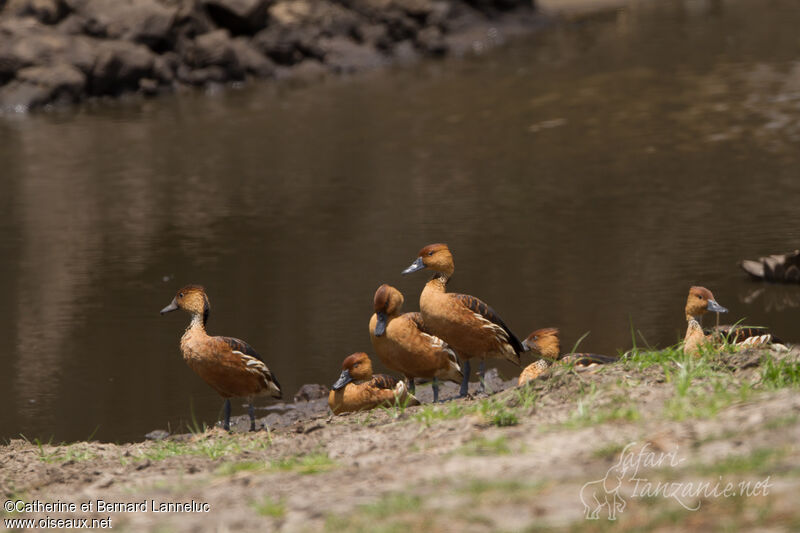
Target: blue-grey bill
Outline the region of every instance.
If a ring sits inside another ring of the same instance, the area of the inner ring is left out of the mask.
[[[386,314],[382,312],[377,312],[377,319],[375,328],[374,333],[375,336],[381,336],[385,334],[387,323],[387,318]]]
[[[707,305],[707,309],[710,311],[718,313],[724,313],[728,312],[728,309],[720,305],[714,300],[709,300]]]
[[[348,370],[343,370],[338,379],[333,385],[332,388],[334,390],[339,390],[343,388],[346,384],[352,381],[352,378]]]
[[[178,306],[174,298],[171,303],[167,306],[163,308],[160,312],[161,315],[174,311],[178,309]]]
[[[412,273],[425,268],[425,265],[423,261],[422,257],[418,257],[411,265],[402,272],[403,275]]]

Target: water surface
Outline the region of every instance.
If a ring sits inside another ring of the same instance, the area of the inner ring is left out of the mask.
[[[425,243],[444,241],[453,249],[457,268],[450,290],[475,294],[491,304],[520,337],[537,327],[560,326],[567,346],[591,330],[581,348],[610,354],[631,347],[631,323],[651,345],[665,346],[683,337],[683,303],[690,284],[705,284],[731,312],[730,319],[770,325],[781,336],[795,342],[800,288],[751,284],[737,268],[737,260],[798,248],[800,173],[800,11],[793,1],[634,2],[627,9],[556,28],[476,58],[430,63],[302,88],[261,85],[209,95],[183,95],[142,102],[89,105],[82,109],[0,119],[0,324],[4,372],[0,373],[0,436],[68,440],[95,437],[107,440],[137,439],[153,428],[184,425],[191,415],[211,424],[219,414],[221,399],[183,364],[177,344],[189,317],[176,312],[163,318],[158,313],[183,283],[205,284],[212,304],[209,333],[242,337],[263,354],[290,398],[302,383],[334,381],[346,354],[371,350],[367,329],[375,288],[386,281],[406,294],[406,310],[415,310],[426,275],[399,276]],[[502,374],[512,376],[516,368],[499,363]]]

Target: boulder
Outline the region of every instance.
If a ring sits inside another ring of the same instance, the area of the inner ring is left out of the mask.
[[[236,37],[232,43],[234,52],[235,52],[239,65],[243,68],[246,73],[259,78],[267,78],[272,76],[275,70],[275,66],[273,62],[253,47],[249,40],[243,37]]]
[[[267,14],[268,0],[201,0],[202,5],[211,19],[220,27],[227,29],[235,35],[244,34],[253,34],[266,26],[267,20]]]
[[[370,45],[357,43],[351,39],[344,37],[334,37],[320,39],[320,46],[324,53],[324,61],[333,71],[347,73],[372,69],[386,64],[386,57]]]
[[[86,83],[86,77],[82,72],[73,66],[65,64],[59,64],[52,66],[36,66],[23,68],[17,72],[16,79],[4,87],[0,93],[0,101],[3,108],[21,111],[55,102],[71,103],[79,100],[83,93]]]
[[[67,6],[60,0],[9,0],[4,9],[4,14],[9,14],[13,16],[20,17],[30,16],[45,24],[56,24],[67,14]]]
[[[295,403],[300,402],[306,402],[328,397],[329,389],[325,385],[319,384],[303,384],[293,398]]]
[[[154,64],[154,54],[145,46],[125,41],[98,41],[96,46],[97,58],[92,70],[90,78],[90,92],[95,95],[116,94],[129,90],[136,90],[139,86],[139,79],[152,77],[152,72]]]
[[[204,69],[208,67],[221,67],[227,74],[228,78],[235,79],[241,79],[244,74],[244,70],[240,64],[233,42],[228,31],[221,29],[201,35],[192,41],[184,42],[181,47],[183,60],[188,65],[196,69]],[[215,79],[212,81],[221,81]]]
[[[418,49],[422,51],[425,55],[436,57],[444,56],[448,50],[448,46],[444,38],[442,31],[436,26],[428,26],[417,33],[415,41]]]
[[[96,56],[88,38],[60,34],[53,26],[45,26],[30,18],[0,20],[0,84],[13,78],[16,72],[23,68],[31,66],[48,66],[62,63],[71,64],[86,73],[91,69]]]
[[[91,35],[104,38],[127,40],[146,45],[155,50],[169,49],[173,39],[172,31],[178,11],[178,6],[172,6],[160,3],[155,0],[65,0],[73,13],[84,20],[85,31]]]
[[[320,29],[314,26],[294,25],[286,26],[275,24],[258,33],[251,42],[260,52],[279,64],[284,65],[294,65],[308,58],[321,59],[325,55],[319,45]]]

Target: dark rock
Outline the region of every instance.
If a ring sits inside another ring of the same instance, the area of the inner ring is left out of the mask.
[[[171,84],[175,79],[176,71],[180,62],[179,56],[173,52],[168,52],[164,54],[156,56],[154,59],[152,72],[155,79],[159,80],[164,84]]]
[[[343,35],[353,35],[360,24],[368,22],[357,13],[328,0],[281,0],[269,8],[270,23],[286,27],[291,26],[311,26],[319,29],[327,36]]]
[[[77,35],[84,34],[86,27],[86,20],[77,15],[71,14],[62,20],[57,26],[60,33],[64,34]]]
[[[419,55],[413,43],[409,40],[405,40],[398,43],[392,48],[392,57],[397,63],[406,65],[414,62],[419,59]]]
[[[266,26],[268,0],[200,0],[210,18],[219,26],[227,29],[235,35],[244,34],[253,34]]]
[[[386,63],[386,57],[371,46],[366,44],[359,44],[350,39],[342,37],[320,39],[320,46],[324,53],[325,63],[336,72],[353,72],[371,69],[379,67]]]
[[[228,80],[226,70],[219,66],[211,66],[203,68],[192,69],[182,63],[178,69],[176,74],[179,81],[190,85],[201,86],[213,83],[223,83]]]
[[[13,81],[1,87],[0,88],[0,109],[10,111],[21,112],[25,112],[30,109],[44,105],[49,101],[49,94],[46,88],[31,84],[17,81]]]
[[[169,49],[173,37],[171,33],[179,7],[166,5],[153,0],[65,0],[74,13],[85,20],[84,27],[88,33],[97,37],[126,40],[146,45],[155,50]]]
[[[147,47],[124,41],[99,41],[97,45],[97,58],[90,77],[90,92],[95,95],[110,94],[118,94],[126,90],[134,90],[138,88],[138,83],[141,78],[151,77],[154,63],[154,55]]]
[[[277,63],[284,65],[294,65],[307,58],[322,59],[324,54],[318,43],[320,32],[319,28],[308,26],[283,26],[275,24],[257,34],[253,39],[253,45],[264,54]]]
[[[244,74],[244,70],[240,63],[233,42],[228,31],[223,29],[201,35],[194,40],[182,44],[182,56],[185,63],[195,69],[204,69],[210,67],[218,67],[224,70],[230,79],[241,79]],[[214,78],[212,81],[225,81]]]
[[[363,24],[358,27],[355,32],[355,36],[363,43],[371,44],[376,47],[383,50],[389,49],[392,43],[385,25],[379,24]]]
[[[139,80],[139,90],[144,94],[150,96],[154,95],[158,93],[159,85],[157,80],[149,78],[143,78]]]
[[[232,47],[236,55],[239,65],[249,74],[261,78],[266,78],[272,76],[275,70],[275,66],[273,62],[251,45],[248,39],[241,37],[236,37],[232,43]]]
[[[498,370],[496,368],[492,368],[487,370],[484,376],[484,381],[487,392],[495,392],[503,390],[506,388],[505,382],[499,374]]]
[[[158,429],[150,432],[145,435],[146,440],[152,440],[156,441],[165,439],[169,437],[169,433],[164,430]],[[149,466],[149,461],[145,461],[147,462],[141,464],[142,468],[145,468]]]
[[[329,389],[325,385],[319,384],[303,384],[294,396],[294,402],[306,401],[306,402],[328,397]]]
[[[440,57],[446,54],[448,50],[448,46],[444,38],[442,31],[437,27],[433,26],[429,26],[418,32],[416,36],[416,43],[418,48],[426,55],[431,56]]]
[[[9,0],[4,9],[4,14],[8,14],[19,17],[30,16],[45,24],[56,24],[66,15],[67,11],[66,5],[60,0]]]
[[[86,73],[94,63],[95,55],[92,46],[85,37],[76,37],[60,34],[53,26],[45,26],[30,18],[0,20],[0,84],[13,78],[18,70],[31,66],[45,66],[63,63],[71,64]]]

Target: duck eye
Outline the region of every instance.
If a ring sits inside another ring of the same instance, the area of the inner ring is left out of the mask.
[[[181,298],[183,298],[184,294],[183,293],[179,293],[178,297]]]
[[[697,295],[698,300],[699,299],[702,299],[702,296],[701,295]]]
[[[432,256],[434,253],[434,251],[429,251],[428,254],[428,256]]]

